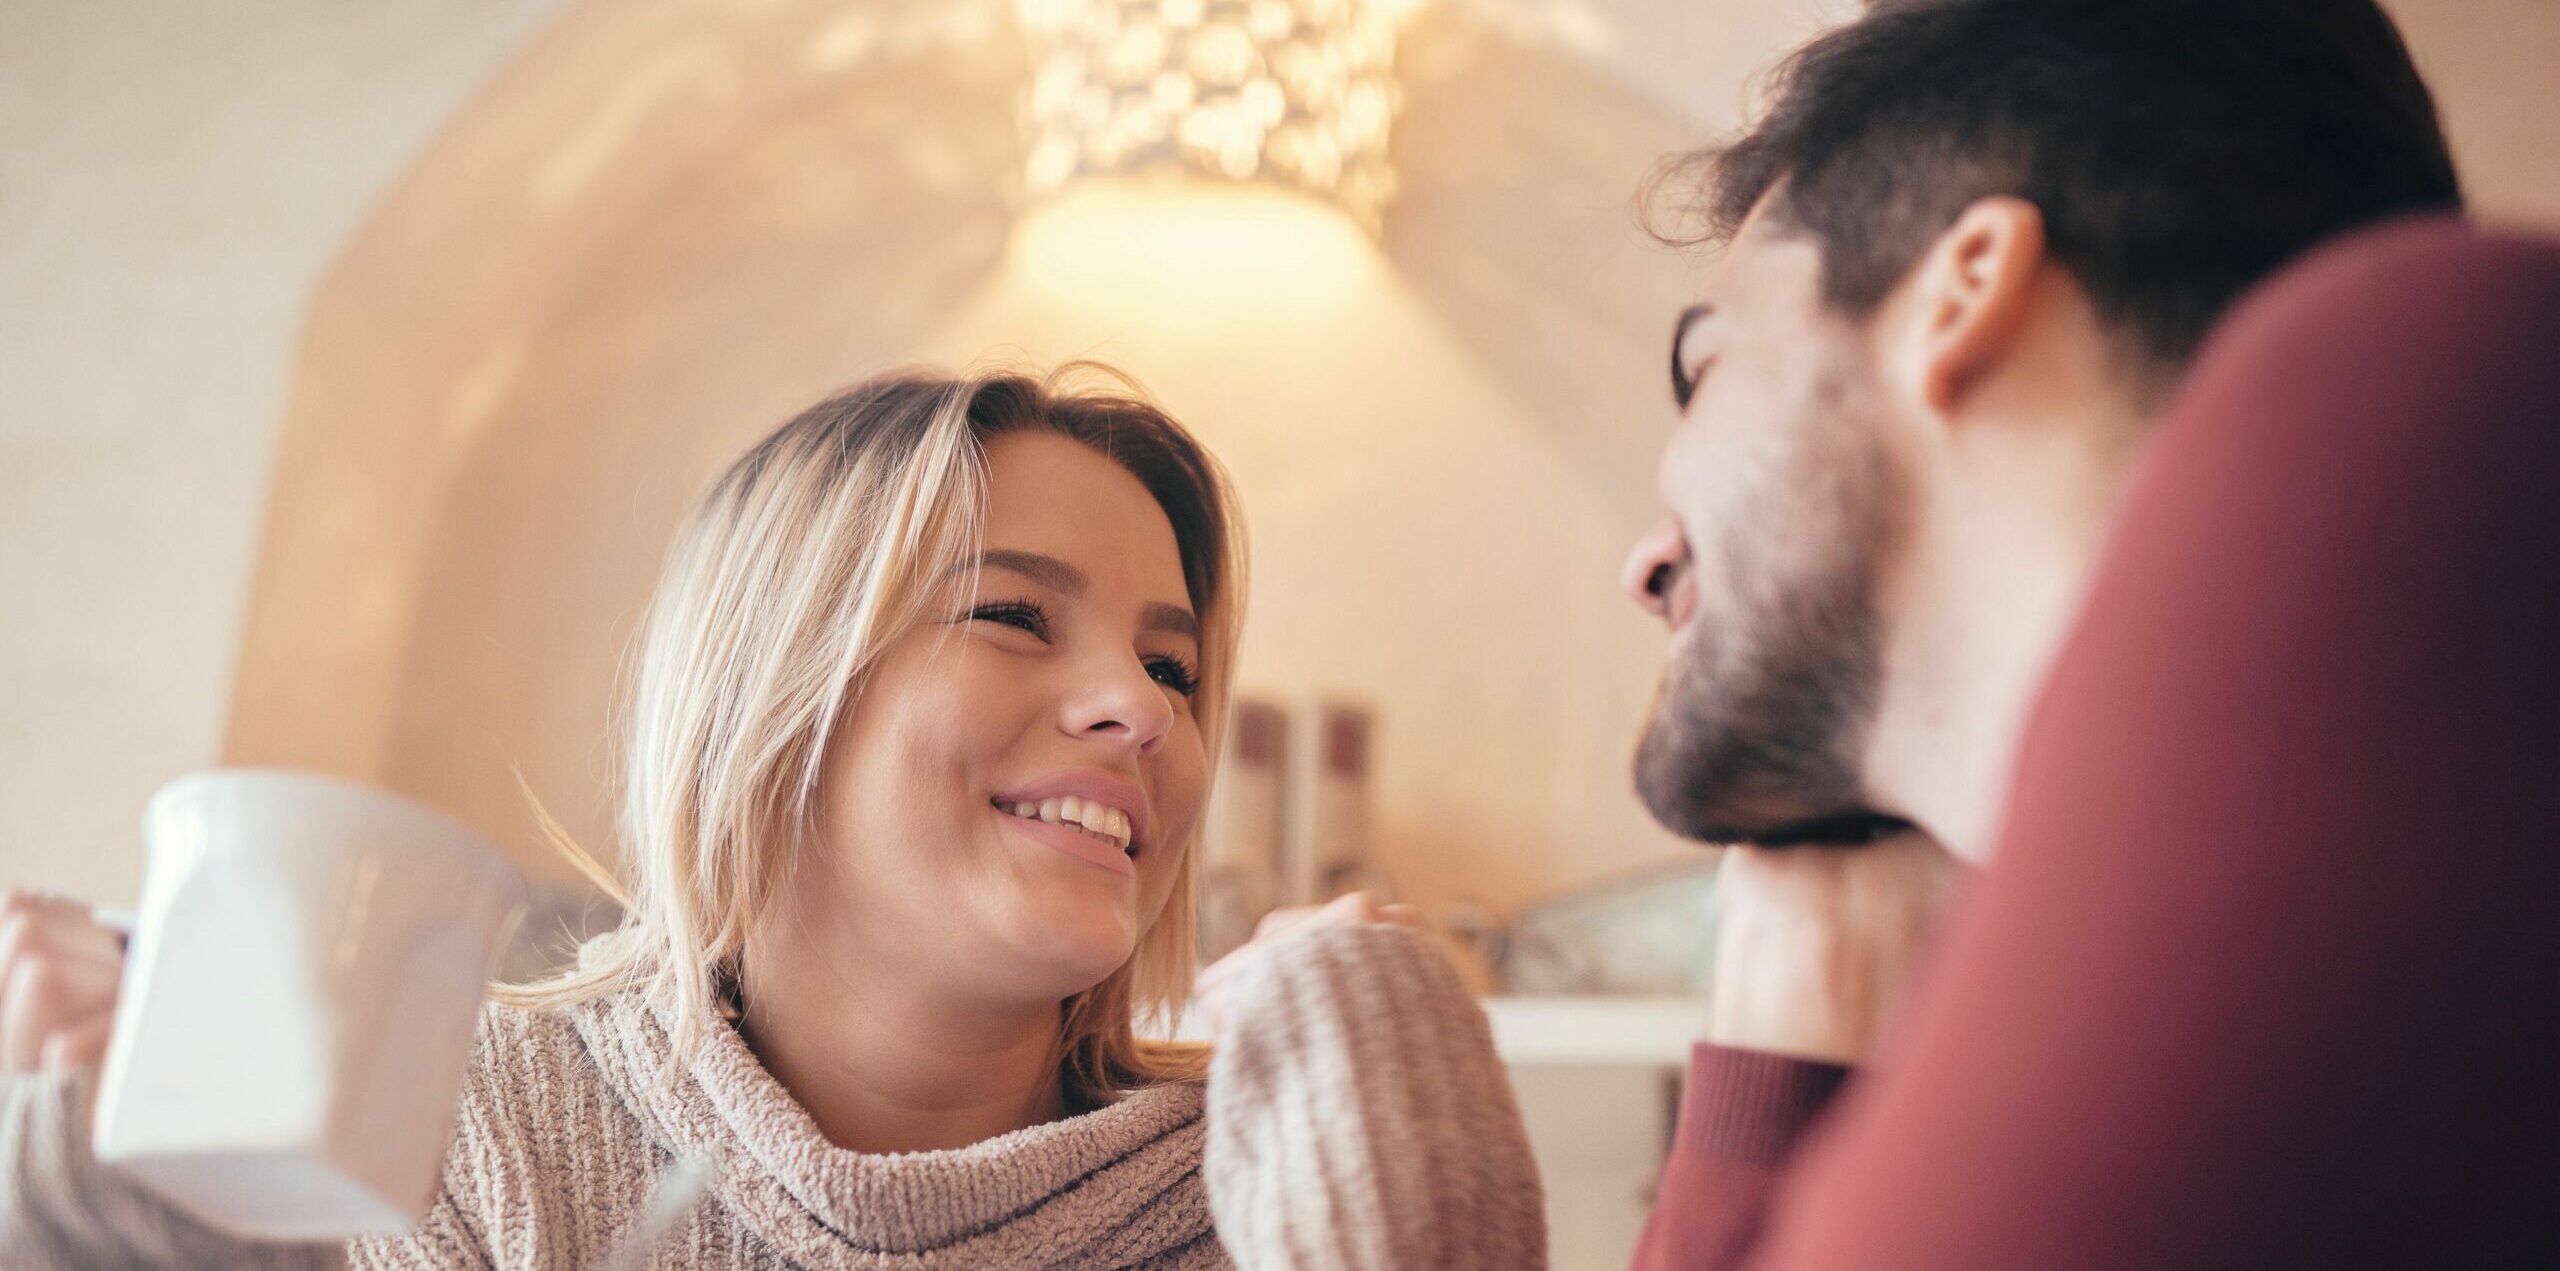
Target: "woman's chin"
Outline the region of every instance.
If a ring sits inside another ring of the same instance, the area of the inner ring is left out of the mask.
[[[1064,918],[1022,942],[1025,963],[1041,968],[1045,977],[1051,979],[1061,998],[1087,990],[1107,978],[1132,958],[1138,940],[1131,924],[1125,921],[1090,915],[1079,918]]]

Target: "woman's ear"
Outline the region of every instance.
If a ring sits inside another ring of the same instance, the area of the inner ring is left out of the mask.
[[[1933,242],[1899,287],[1903,320],[1896,323],[1885,352],[1889,368],[1933,415],[1950,413],[1969,387],[2010,353],[2032,305],[2033,284],[2047,258],[2041,211],[2026,199],[2002,195],[1973,201]]]

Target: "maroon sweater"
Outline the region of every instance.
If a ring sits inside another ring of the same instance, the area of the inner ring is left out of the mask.
[[[2435,220],[2392,225],[2317,252],[2244,301],[2207,345],[2136,479],[2088,603],[2030,721],[1994,864],[1975,882],[1880,1061],[1797,1143],[1844,1073],[1832,1067],[1701,1046],[1639,1267],[1833,1271],[2166,1268],[2560,1268],[2560,248]]]

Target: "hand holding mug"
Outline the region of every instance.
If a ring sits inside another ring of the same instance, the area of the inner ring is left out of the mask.
[[[11,890],[0,894],[0,1071],[19,1074],[97,1066],[102,1061],[113,1026],[125,951],[124,934],[96,920],[87,905],[47,893]]]
[[[46,910],[44,975],[31,978],[27,1030],[9,1020],[11,1045],[23,1033],[65,1036],[63,1054],[89,1035],[71,1023],[104,1002],[114,1030],[98,1083],[91,1143],[95,1156],[208,1222],[245,1238],[330,1241],[407,1230],[432,1204],[475,1039],[484,990],[525,907],[525,884],[502,854],[464,826],[390,793],[310,774],[221,769],[175,780],[154,797],[145,813],[146,869],[121,985],[102,976],[98,935]]]

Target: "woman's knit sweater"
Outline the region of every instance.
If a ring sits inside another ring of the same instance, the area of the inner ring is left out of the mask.
[[[713,1162],[708,1195],[650,1250],[650,1268],[1376,1267],[1533,1267],[1543,1265],[1542,1205],[1524,1134],[1483,1018],[1451,967],[1421,936],[1375,926],[1316,930],[1274,944],[1238,976],[1205,1084],[1152,1087],[1090,1112],[951,1151],[869,1156],[834,1147],[729,1026],[714,1023],[676,1081],[657,1079],[673,1050],[665,1017],[629,993],[544,1013],[493,1007],[486,1015],[437,1199],[413,1232],[330,1249],[248,1245],[199,1225],[94,1161],[84,1142],[85,1082],[70,1078],[11,1078],[0,1130],[0,1266],[481,1267],[550,1271],[597,1266],[640,1213],[657,1178],[678,1158]]]

